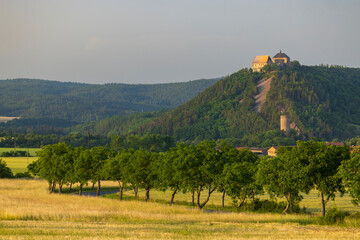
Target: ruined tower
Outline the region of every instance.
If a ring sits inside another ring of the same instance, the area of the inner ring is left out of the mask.
[[[286,132],[287,133],[291,132],[290,131],[290,119],[289,115],[281,115],[280,118],[280,129]]]

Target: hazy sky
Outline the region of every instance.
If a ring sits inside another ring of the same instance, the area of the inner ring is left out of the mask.
[[[234,72],[242,68],[249,67],[255,55],[275,55],[280,49],[294,59],[305,65],[334,64],[360,68],[360,0],[354,0],[231,0],[97,0],[33,0],[29,1],[17,0],[0,0],[0,79],[25,77],[64,81],[95,83],[152,83],[175,82],[223,76]]]

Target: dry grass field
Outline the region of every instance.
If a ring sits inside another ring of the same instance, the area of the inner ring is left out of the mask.
[[[292,215],[235,213],[201,211],[184,206],[177,205],[170,207],[164,204],[154,202],[130,201],[121,201],[112,199],[60,194],[48,194],[47,189],[47,183],[41,180],[0,179],[0,239],[360,239],[360,230],[358,226],[359,222],[352,219],[346,220],[344,226],[327,226],[317,225],[314,217],[310,215]],[[104,182],[102,186],[117,186],[113,183]],[[155,198],[158,193],[154,193],[150,196]]]

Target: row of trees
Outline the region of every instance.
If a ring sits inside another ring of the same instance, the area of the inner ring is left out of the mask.
[[[231,197],[236,207],[241,207],[248,198],[253,199],[265,189],[272,197],[284,197],[287,203],[284,213],[292,210],[292,206],[302,199],[302,193],[307,193],[312,189],[318,190],[321,196],[322,214],[325,215],[325,207],[327,202],[335,197],[336,192],[345,193],[345,185],[357,203],[360,198],[357,181],[360,177],[357,168],[360,164],[359,152],[355,152],[351,159],[348,147],[329,146],[319,142],[298,142],[297,147],[280,149],[277,157],[273,158],[266,157],[260,158],[247,149],[238,150],[224,143],[218,144],[214,141],[204,141],[196,145],[186,145],[181,143],[167,151],[158,153],[145,150],[123,149],[118,152],[102,147],[87,149],[80,147],[74,148],[63,143],[45,146],[38,154],[40,159],[29,166],[29,170],[34,174],[40,176],[48,181],[50,191],[54,191],[56,185],[58,184],[61,193],[63,184],[70,184],[79,183],[79,194],[83,193],[81,188],[89,181],[97,184],[97,195],[99,195],[101,180],[111,180],[119,182],[120,199],[122,199],[124,186],[133,187],[136,198],[139,187],[146,190],[145,201],[149,201],[151,189],[171,190],[170,206],[173,202],[177,192],[192,192],[192,201],[200,210],[206,205],[214,191],[219,191],[223,193],[223,206],[225,194]],[[205,193],[206,197],[201,200],[200,196]]]

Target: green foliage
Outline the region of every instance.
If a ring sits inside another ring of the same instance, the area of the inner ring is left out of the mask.
[[[281,213],[287,207],[287,203],[285,202],[279,202],[271,200],[262,200],[256,199],[252,202],[250,202],[244,203],[242,207],[238,208],[238,210],[243,211],[255,212],[260,213]],[[293,206],[293,213],[303,213],[306,211],[303,209],[301,209],[298,202],[295,202]]]
[[[307,177],[311,184],[311,186],[318,190],[321,196],[322,211],[322,215],[325,216],[325,206],[328,201],[335,198],[335,192],[340,192],[342,195],[345,191],[343,186],[341,177],[337,174],[342,161],[349,159],[349,149],[346,147],[341,147],[313,141],[305,142],[298,141],[297,146],[299,159],[306,168]]]
[[[7,134],[3,135],[4,137],[0,142],[0,147],[4,148],[13,148],[14,146],[22,148],[40,148],[46,145],[56,144],[60,142],[63,142],[67,144],[75,147],[84,146],[88,147],[88,134],[84,135],[79,133],[77,134],[69,134],[64,136],[52,134],[43,135],[35,134]],[[103,146],[109,143],[110,139],[104,136],[100,135],[90,135],[90,146]]]
[[[1,159],[0,160],[0,178],[12,178],[13,176],[13,174],[10,168],[8,167],[7,166],[6,162]]]
[[[111,138],[110,146],[112,150],[117,151],[124,149],[137,149],[135,150],[141,149],[146,150],[152,152],[164,152],[175,146],[175,141],[173,137],[156,134],[150,134],[142,136],[136,135],[131,135],[125,136],[113,135]]]
[[[352,200],[355,205],[359,205],[360,201],[360,155],[359,148],[358,148],[354,150],[355,151],[351,154],[351,158],[342,162],[342,163],[339,170],[339,174],[342,178],[345,186],[353,199],[354,200]]]
[[[28,152],[26,151],[11,151],[7,152],[3,152],[1,153],[1,157],[23,157],[30,156]]]
[[[233,148],[228,148],[223,153],[226,162],[224,166],[221,178],[221,182],[227,195],[231,197],[233,201],[238,203],[237,207],[241,207],[247,197],[253,196],[257,193],[262,189],[256,182],[255,176],[257,171],[257,165],[258,157],[249,150],[247,149],[237,150]]]
[[[115,135],[127,135],[133,132],[144,124],[153,120],[157,117],[165,113],[167,111],[163,110],[162,111],[154,112],[136,113],[126,116],[116,116],[98,121],[89,122],[81,124],[75,126],[71,126],[63,131],[68,132],[79,132],[86,135],[89,130],[93,135],[104,135],[108,137]]]
[[[348,216],[350,216],[350,213],[348,212],[339,210],[335,208],[332,208],[328,210],[324,218],[323,219],[324,223],[329,224],[339,224],[343,223],[345,218]]]
[[[75,121],[76,122],[87,122],[102,119],[116,115],[127,115],[133,113],[145,111],[152,111],[173,108],[189,100],[220,79],[199,80],[179,83],[159,84],[140,84],[136,85],[126,84],[91,84],[69,83],[28,79],[15,79],[13,80],[0,80],[0,95],[2,100],[0,106],[3,115],[8,116],[18,116],[30,118],[49,118]]]
[[[311,189],[307,181],[303,181],[307,177],[304,168],[301,163],[297,157],[297,149],[285,151],[274,158],[262,158],[258,168],[257,177],[258,183],[262,186],[264,186],[267,192],[272,196],[285,197],[287,204],[283,211],[283,215],[287,212],[290,206],[294,201],[303,199],[301,195],[300,196],[300,191],[307,192]]]
[[[14,177],[17,178],[25,178],[29,179],[34,178],[30,173],[31,172],[26,171],[28,172],[18,173],[16,173]]]
[[[74,177],[75,181],[80,183],[81,184],[87,184],[88,180],[91,179],[92,170],[91,166],[93,161],[92,155],[89,149],[79,148],[74,158]]]

